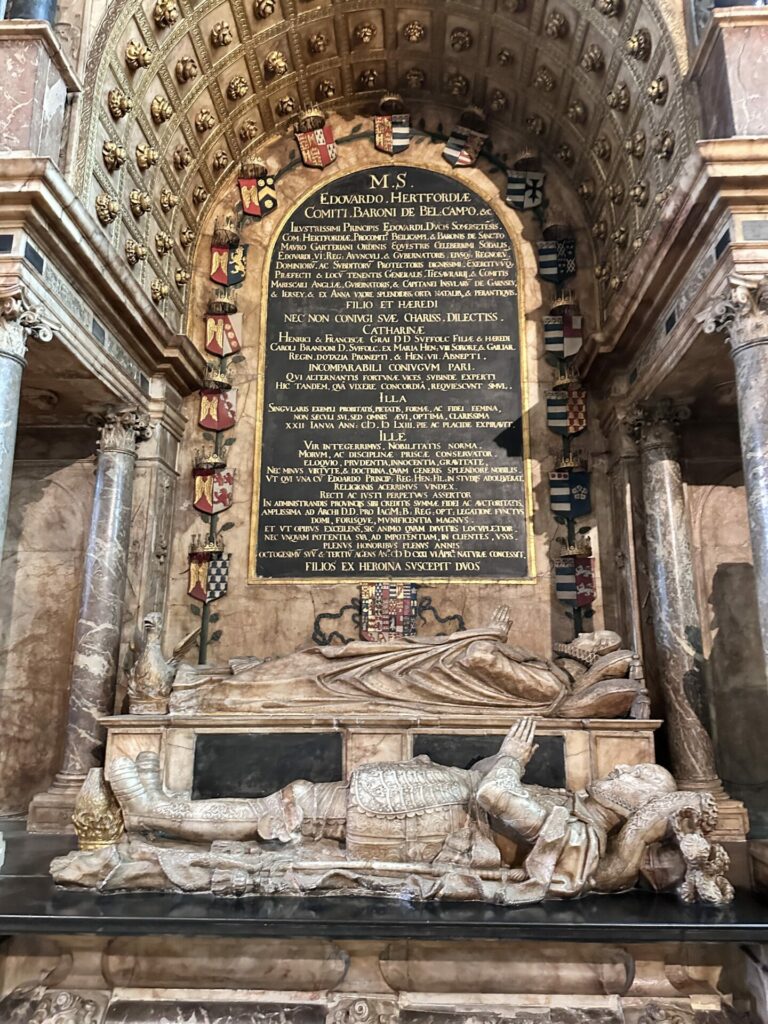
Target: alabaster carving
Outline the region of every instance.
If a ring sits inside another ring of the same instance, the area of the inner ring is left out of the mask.
[[[183,84],[194,79],[199,75],[199,68],[196,60],[190,56],[184,56],[178,60],[175,66],[175,73],[178,83]]]
[[[249,89],[248,83],[244,76],[238,75],[231,79],[227,87],[227,95],[230,100],[235,101],[243,97],[248,93]]]
[[[143,635],[136,660],[128,673],[127,686],[130,714],[161,714],[166,712],[170,693],[178,662],[166,660],[162,652],[162,616],[156,611],[145,616],[143,623]]]
[[[171,251],[173,247],[173,238],[166,232],[158,232],[155,236],[155,246],[157,252],[161,257]]]
[[[175,270],[174,279],[177,287],[182,288],[190,281],[191,277],[190,273],[186,270],[180,267]]]
[[[167,28],[175,24],[179,17],[179,11],[177,3],[173,0],[157,0],[154,6],[152,14],[154,21],[158,28]]]
[[[184,227],[180,233],[180,242],[182,246],[186,248],[190,246],[194,240],[194,230],[189,227]]]
[[[464,97],[468,95],[470,87],[469,79],[463,74],[457,72],[447,76],[446,81],[447,88],[451,95],[458,97]]]
[[[318,32],[311,35],[308,40],[308,49],[311,55],[319,55],[326,51],[330,42],[328,36],[322,32]]]
[[[534,88],[547,92],[554,90],[556,83],[555,77],[552,71],[547,66],[541,65],[534,76],[533,83]]]
[[[229,163],[230,158],[228,152],[221,148],[214,153],[212,161],[212,170],[216,173],[220,173]]]
[[[609,107],[620,112],[625,112],[629,109],[630,101],[630,95],[628,87],[624,82],[616,84],[615,88],[609,91],[606,97],[606,102]]]
[[[358,84],[359,88],[368,90],[376,88],[379,78],[379,74],[377,70],[372,68],[361,70],[358,79]]]
[[[126,259],[131,266],[135,266],[139,262],[147,259],[148,253],[146,246],[136,242],[133,238],[128,238],[125,243]]]
[[[473,44],[473,35],[469,29],[462,27],[457,27],[452,30],[450,34],[449,41],[451,48],[457,52],[461,52],[469,50]]]
[[[662,75],[653,79],[647,88],[646,93],[651,102],[661,105],[665,103],[669,92],[669,84],[666,76]]]
[[[725,852],[705,837],[716,823],[716,803],[710,793],[679,791],[667,770],[654,764],[620,765],[580,793],[523,784],[522,777],[535,748],[535,721],[524,717],[511,728],[497,753],[466,770],[438,764],[423,755],[404,762],[365,764],[353,770],[348,782],[316,783],[297,781],[264,798],[193,800],[185,793],[163,790],[157,753],[144,751],[134,760],[118,757],[111,764],[111,784],[123,814],[128,839],[94,853],[77,852],[55,860],[50,867],[56,883],[107,890],[134,889],[209,891],[222,896],[261,894],[371,894],[416,900],[469,900],[515,905],[631,888],[641,876],[656,889],[677,888],[682,898],[724,903],[733,895],[723,875],[729,861]]]
[[[413,67],[407,70],[404,77],[405,82],[408,87],[412,89],[423,89],[426,84],[426,72],[420,68]]]
[[[201,205],[206,202],[209,196],[208,191],[203,186],[199,185],[194,188],[192,195],[193,201],[196,205]]]
[[[355,42],[361,45],[370,45],[376,37],[377,31],[376,26],[371,23],[361,23],[356,26],[353,33]]]
[[[404,26],[403,31],[403,36],[406,41],[412,43],[418,43],[423,41],[426,36],[426,28],[420,21],[411,21]]]
[[[614,633],[583,634],[566,649],[560,646],[554,662],[506,642],[510,628],[509,609],[499,608],[488,626],[437,637],[410,637],[381,642],[353,641],[343,645],[315,646],[265,661],[246,657],[231,660],[226,668],[184,665],[177,672],[169,707],[175,713],[213,713],[244,712],[283,707],[326,707],[331,703],[345,709],[377,703],[415,708],[517,708],[555,717],[622,717],[645,699],[634,653],[621,649],[621,638]]]
[[[287,58],[283,52],[278,50],[273,50],[268,53],[264,61],[264,72],[267,77],[280,77],[288,72],[288,63]]]
[[[552,38],[562,38],[568,34],[568,22],[564,15],[558,11],[553,11],[548,17],[545,23],[545,34]]]
[[[156,278],[151,282],[150,291],[152,299],[156,304],[160,304],[168,295],[170,290],[168,284],[161,279]]]
[[[104,1008],[101,1002],[83,995],[65,990],[47,989],[45,984],[32,983],[18,986],[0,1000],[0,1020],[13,1024],[70,1024],[99,1024],[103,1020]]]
[[[191,163],[192,157],[191,151],[187,145],[184,144],[179,146],[174,150],[173,157],[173,162],[176,169],[181,170],[185,168]]]

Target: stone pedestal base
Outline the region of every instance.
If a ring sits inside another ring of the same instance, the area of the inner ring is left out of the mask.
[[[2,974],[6,993],[40,974],[41,966],[54,969],[57,986],[44,996],[95,1024],[149,1024],[160,1021],[226,1021],[230,1024],[463,1024],[480,1021],[490,1024],[629,1024],[674,1020],[682,1024],[725,1024],[730,1018],[729,1004],[744,1005],[744,993],[739,991],[742,955],[737,946],[667,943],[640,946],[589,942],[570,943],[469,940],[460,942],[412,940],[348,942],[342,939],[300,938],[292,940],[185,936],[182,949],[176,936],[127,937],[59,936],[8,940]],[[722,973],[737,990],[724,997],[717,987]]]
[[[65,773],[58,773],[48,792],[37,794],[30,803],[27,821],[27,831],[35,833],[66,834],[74,833],[72,815],[77,796],[85,780],[85,775],[72,775]]]

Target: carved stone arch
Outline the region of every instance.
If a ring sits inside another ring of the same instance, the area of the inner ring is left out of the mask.
[[[432,0],[420,5],[418,18],[393,5],[272,0],[113,0],[97,32],[87,63],[76,176],[78,187],[92,211],[101,192],[118,201],[121,213],[102,227],[123,257],[126,244],[147,251],[131,271],[147,293],[155,281],[169,286],[162,310],[173,327],[182,323],[185,299],[174,280],[174,268],[189,269],[189,250],[179,242],[184,228],[198,234],[211,200],[225,178],[231,181],[243,155],[266,150],[289,132],[296,115],[279,102],[301,108],[318,103],[318,82],[331,81],[334,95],[319,100],[324,110],[354,115],[373,112],[385,91],[399,89],[416,120],[423,118],[429,129],[449,128],[466,104],[485,105],[494,150],[512,160],[525,148],[536,147],[551,171],[556,166],[567,178],[586,223],[606,219],[606,237],[598,242],[595,261],[610,265],[615,281],[625,277],[633,258],[633,241],[640,246],[659,216],[665,196],[696,140],[695,119],[686,87],[687,52],[682,11],[673,0],[478,0],[472,7]],[[101,149],[106,141],[125,147],[124,162],[110,172],[105,166]],[[674,133],[674,149],[666,158],[653,152],[653,138],[664,129]],[[640,57],[627,54],[626,41],[642,28],[651,47]],[[593,45],[603,54],[603,68],[587,71],[581,61]],[[646,137],[642,156],[628,152],[624,144],[640,131]],[[269,53],[279,52],[288,66],[285,75],[269,71]],[[174,247],[168,256],[156,251],[156,235],[169,232]],[[667,87],[663,102],[653,103],[647,92],[655,81]],[[405,78],[410,67],[424,72],[426,90]],[[617,247],[610,235],[620,225],[628,230],[628,243]],[[608,281],[601,284],[601,306],[607,310],[614,294]],[[580,182],[594,183],[594,195],[583,200],[576,193]],[[604,136],[609,144],[609,156],[597,157],[594,143]],[[374,89],[361,86],[361,71],[376,71]],[[366,23],[375,31],[367,44],[355,32]],[[142,171],[137,163],[137,145],[152,163]],[[635,205],[630,190],[641,183],[645,197]],[[175,204],[162,209],[162,195],[178,197]],[[406,28],[406,17],[422,22],[420,30]],[[574,115],[573,104],[586,108],[583,121]],[[131,58],[136,68],[127,63],[126,47],[136,43]],[[455,96],[456,74],[467,89]],[[136,213],[130,207],[131,192],[138,195]],[[113,115],[107,104],[113,89]],[[234,83],[246,91],[239,99]]]

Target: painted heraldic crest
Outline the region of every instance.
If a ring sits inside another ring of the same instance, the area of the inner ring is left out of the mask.
[[[410,114],[392,114],[378,115],[374,117],[374,143],[377,150],[390,154],[397,154],[406,150],[409,146],[411,140],[410,125]]]
[[[576,273],[575,239],[562,239],[554,241],[543,241],[537,242],[538,254],[539,276],[544,280],[556,284],[561,284],[569,277]]]
[[[543,318],[545,350],[545,355],[555,360],[570,359],[578,353],[582,346],[583,334],[583,321],[582,316],[574,311],[572,307],[565,307],[562,313],[553,313]]]
[[[233,499],[234,472],[225,468],[221,469],[213,469],[202,467],[196,467],[193,471],[194,481],[194,499],[193,504],[195,509],[205,514],[213,515],[223,512],[231,506]]]
[[[226,287],[234,286],[242,283],[246,275],[248,246],[239,244],[235,246],[221,245],[211,245],[211,265],[210,278],[213,282]]]
[[[232,355],[240,351],[241,347],[243,313],[227,313],[225,314],[207,314],[205,318],[206,323],[205,346],[206,351],[220,357]]]
[[[513,171],[508,172],[508,177],[505,198],[507,205],[521,211],[534,208],[540,206],[543,200],[543,189],[545,178],[545,171]]]
[[[575,607],[583,607],[593,604],[596,597],[594,570],[594,557],[586,555],[571,555],[555,560],[555,574],[556,596],[560,601]]]
[[[567,519],[575,519],[590,514],[591,510],[590,489],[590,476],[588,470],[581,468],[569,468],[551,471],[549,475],[550,499],[550,506],[553,513],[557,516]]]
[[[307,131],[295,133],[302,160],[306,167],[323,168],[331,164],[337,158],[337,147],[331,126],[325,124],[323,127]]]
[[[193,598],[206,604],[216,600],[225,595],[227,591],[230,554],[225,554],[221,551],[195,551],[189,553],[188,584],[188,595]]]
[[[458,167],[472,166],[476,161],[487,138],[487,134],[481,133],[458,124],[453,130],[443,149],[442,156],[451,166]]]
[[[199,426],[205,430],[217,432],[229,429],[235,425],[236,415],[237,388],[220,389],[205,388],[200,390],[200,401]]]
[[[275,180],[273,175],[264,175],[256,177],[238,177],[238,183],[244,214],[256,218],[262,217],[277,208],[277,194],[275,186]]]
[[[578,385],[571,384],[566,388],[548,392],[546,396],[547,418],[547,425],[553,432],[563,436],[575,435],[583,431],[587,425],[587,401],[586,390]]]

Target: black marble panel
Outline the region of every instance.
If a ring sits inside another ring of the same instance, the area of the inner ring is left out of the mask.
[[[413,739],[413,755],[426,754],[435,762],[468,769],[478,761],[498,753],[505,735],[427,734],[416,734]],[[524,782],[557,788],[565,788],[565,749],[563,736],[536,736],[537,749],[527,767]]]
[[[340,733],[304,733],[201,734],[196,738],[192,798],[197,799],[228,797],[261,797],[275,792],[294,781],[304,779],[314,782],[327,782],[341,780],[343,776],[342,738]]]
[[[154,1000],[146,1002],[116,1000],[110,1005],[105,1024],[157,1024],[162,1021],[184,1024],[201,1024],[208,1021],[226,1024],[323,1024],[325,1017],[325,1008],[322,1004],[308,1005],[298,1005],[267,1003],[197,1000],[190,999],[182,1001]]]

